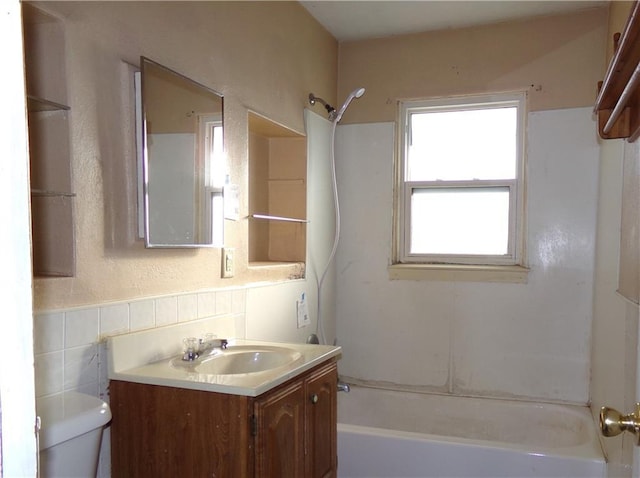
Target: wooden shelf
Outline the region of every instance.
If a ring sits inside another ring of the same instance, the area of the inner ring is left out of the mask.
[[[596,102],[595,109],[597,116],[599,136],[604,139],[627,138],[629,142],[635,141],[640,135],[640,4],[637,0],[633,6],[623,32],[617,39],[618,33],[614,38],[616,46],[615,53],[609,65],[604,79],[599,85],[599,91]]]

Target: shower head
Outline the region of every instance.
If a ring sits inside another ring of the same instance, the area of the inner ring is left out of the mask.
[[[331,120],[337,123],[340,121],[344,113],[351,102],[355,98],[360,98],[365,92],[365,88],[359,88],[351,92],[338,112],[333,115],[330,112],[330,120]]]
[[[335,115],[335,108],[333,107],[320,97],[316,97],[313,93],[310,93],[308,97],[309,98],[309,102],[311,105],[315,105],[316,101],[320,103],[324,106],[326,110],[329,115],[329,119],[332,120],[332,115]]]

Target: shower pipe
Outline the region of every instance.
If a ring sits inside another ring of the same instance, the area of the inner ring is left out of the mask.
[[[336,253],[340,235],[340,211],[337,187],[335,156],[335,136],[337,124],[341,121],[343,115],[349,105],[353,99],[360,98],[365,92],[365,88],[359,88],[350,93],[340,109],[337,111],[323,99],[315,96],[311,92],[309,95],[309,102],[313,106],[317,101],[324,106],[328,113],[328,119],[332,122],[331,145],[331,170],[332,188],[334,204],[335,222],[335,231],[333,245],[326,265],[319,279],[316,274],[317,286],[317,313],[316,334],[320,334],[320,343],[326,344],[326,340],[321,312],[321,301],[322,288],[327,273],[334,258]]]

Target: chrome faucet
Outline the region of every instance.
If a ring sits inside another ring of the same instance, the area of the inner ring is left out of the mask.
[[[185,346],[185,350],[182,359],[184,361],[193,361],[207,352],[216,349],[226,349],[228,345],[228,339],[219,339],[213,334],[205,334],[207,335],[203,338],[198,339],[194,337],[189,337],[184,339],[183,342]]]
[[[343,391],[341,392],[349,393],[350,391],[350,385],[347,383],[341,382],[339,379],[337,385],[337,390],[338,392]]]
[[[182,359],[184,361],[193,361],[198,358],[199,354],[198,349],[198,340],[194,337],[189,337],[182,340],[185,346],[185,350]]]
[[[199,339],[199,350],[200,354],[216,348],[222,349],[226,349],[228,345],[228,339],[221,339],[214,337],[216,336],[210,337],[208,335],[203,339]]]

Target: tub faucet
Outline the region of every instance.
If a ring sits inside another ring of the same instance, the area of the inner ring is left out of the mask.
[[[338,391],[342,391],[346,393],[349,393],[350,391],[350,385],[346,383],[342,382],[341,383],[338,379],[337,390]]]

